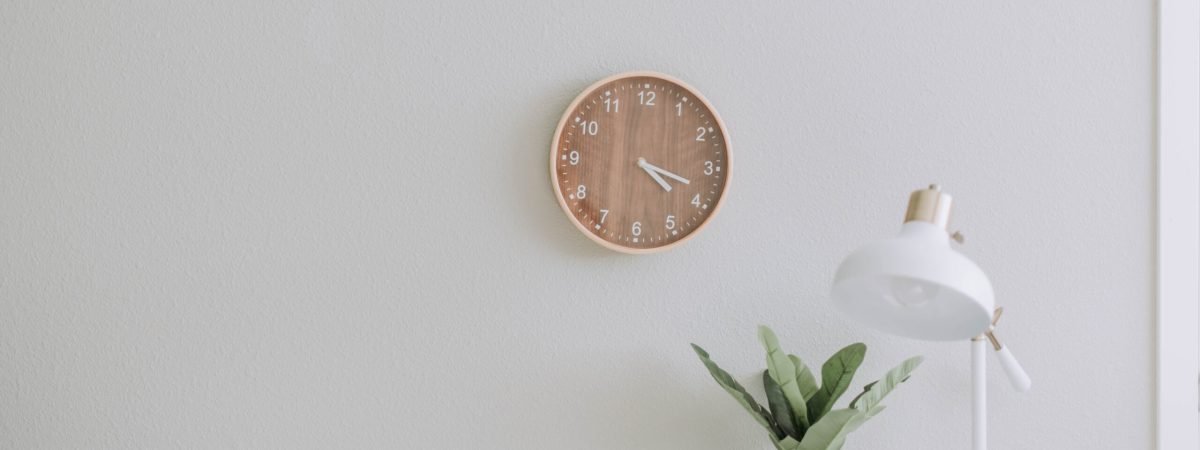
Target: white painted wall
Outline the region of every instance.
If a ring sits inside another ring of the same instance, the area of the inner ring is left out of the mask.
[[[263,1],[105,2],[8,1],[0,4],[0,448],[744,449],[770,447],[756,425],[711,381],[686,344],[700,342],[722,364],[749,381],[763,365],[753,326],[772,324],[790,349],[813,360],[857,339],[872,346],[859,386],[910,354],[925,354],[929,362],[889,402],[890,408],[850,438],[851,449],[957,449],[969,441],[967,344],[928,344],[887,337],[845,322],[826,302],[827,281],[840,258],[860,243],[896,232],[908,191],[935,180],[957,196],[957,222],[969,239],[964,250],[990,272],[1008,314],[1002,333],[1036,380],[1033,393],[1013,396],[993,364],[993,445],[1001,449],[1150,449],[1153,429],[1153,4],[1124,1],[664,3]],[[702,236],[665,255],[630,257],[603,250],[580,235],[562,214],[549,189],[546,160],[553,127],[568,102],[592,80],[629,69],[659,70],[686,79],[711,99],[727,121],[737,154],[728,204]]]

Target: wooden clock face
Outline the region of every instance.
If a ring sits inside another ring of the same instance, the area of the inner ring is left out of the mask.
[[[550,160],[553,186],[560,204],[578,228],[597,243],[614,250],[629,253],[645,253],[668,249],[694,236],[718,210],[727,188],[729,173],[729,142],[724,125],[710,104],[692,88],[681,81],[661,74],[646,72],[634,72],[609,77],[589,87],[570,105],[558,126],[552,145]]]

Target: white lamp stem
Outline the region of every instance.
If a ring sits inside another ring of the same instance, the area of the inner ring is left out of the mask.
[[[972,379],[972,391],[973,395],[972,410],[972,450],[987,450],[987,419],[986,408],[987,384],[986,367],[987,347],[988,343],[986,339],[976,338],[971,341]]]

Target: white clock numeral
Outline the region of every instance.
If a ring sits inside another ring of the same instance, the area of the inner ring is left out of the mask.
[[[647,106],[653,106],[655,105],[654,101],[656,97],[656,93],[652,91],[642,91],[638,93],[639,99],[640,104]]]
[[[707,130],[703,127],[698,127],[697,130],[697,135],[695,139],[697,141],[706,141],[705,136]]]
[[[571,151],[569,154],[569,161],[570,165],[578,165],[580,158],[578,151]]]
[[[609,212],[609,210],[605,209],[601,209],[600,212],[601,212],[600,223],[602,224],[604,223]]]
[[[641,223],[639,222],[633,222],[631,232],[633,236],[640,236],[641,234]]]
[[[680,102],[675,105],[675,106],[677,110],[677,117],[682,115],[682,102]]]
[[[665,225],[667,230],[672,230],[676,227],[675,216],[673,215],[668,215],[666,218]]]
[[[595,121],[584,121],[579,123],[579,127],[583,135],[590,135],[595,136],[598,132],[598,123]]]
[[[586,198],[586,186],[581,184],[582,185],[579,185],[575,194],[577,199],[582,199]]]
[[[712,175],[714,172],[714,166],[712,161],[705,161],[704,164],[705,168],[704,169],[704,174],[707,175]]]
[[[691,204],[697,207],[701,206],[699,194],[695,194],[695,195],[691,201]]]
[[[606,112],[619,112],[619,99],[614,99],[610,97],[604,100]]]

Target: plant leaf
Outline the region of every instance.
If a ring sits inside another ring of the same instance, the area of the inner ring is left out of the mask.
[[[876,406],[892,391],[900,384],[907,380],[911,374],[923,361],[923,357],[917,356],[908,359],[889,371],[883,378],[866,386],[863,391],[851,402],[850,407],[863,411],[870,411]]]
[[[822,367],[822,386],[813,396],[812,400],[808,404],[808,417],[812,422],[818,421],[827,413],[831,411],[838,398],[845,392],[851,382],[856,371],[862,363],[865,356],[866,346],[862,343],[854,343],[838,351]]]
[[[884,405],[879,405],[865,412],[863,415],[851,422],[849,427],[847,433],[855,431],[864,423],[871,418],[872,418],[887,407]]]
[[[880,405],[863,412],[855,409],[845,409],[832,411],[810,429],[798,450],[840,450],[844,445],[846,439],[850,433],[856,430],[863,424],[883,410],[886,406]]]
[[[785,437],[781,440],[773,435],[771,437],[776,449],[781,450],[800,450],[800,441],[798,441],[794,438],[790,436]]]
[[[819,389],[818,385],[815,378],[809,369],[797,355],[789,355],[789,358],[797,369],[797,381],[802,394],[807,403]]]
[[[853,409],[855,406],[866,393],[873,389],[878,382],[879,381],[874,381],[863,386],[863,392],[859,393],[851,402],[849,406]]]
[[[765,409],[731,376],[710,359],[709,354],[696,344],[690,344],[715,381],[740,404],[746,409],[757,422],[776,437],[783,437],[784,433],[774,421],[770,412]]]
[[[831,411],[823,417],[808,430],[801,442],[799,450],[840,450],[845,443],[846,435],[866,420],[866,414],[856,409],[841,409]]]
[[[857,430],[870,419],[872,418],[884,409],[885,409],[885,405],[880,405],[853,418],[846,426],[842,434],[838,439],[838,446],[843,445],[849,434]]]
[[[792,411],[792,418],[795,430],[801,434],[808,428],[810,423],[807,404],[797,381],[797,368],[787,354],[780,348],[778,339],[771,329],[765,326],[759,326],[759,338],[767,354],[768,371],[769,375],[779,386]]]
[[[787,401],[781,387],[770,376],[768,371],[763,371],[763,381],[764,387],[768,401],[768,406],[775,421],[786,435],[798,438],[804,435],[796,429],[791,406]]]

